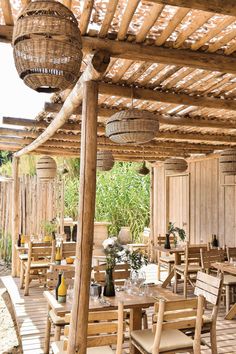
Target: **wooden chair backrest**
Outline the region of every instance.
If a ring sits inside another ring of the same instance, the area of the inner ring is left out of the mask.
[[[48,258],[49,261],[53,261],[55,256],[55,241],[54,239],[51,243],[45,242],[34,242],[30,241],[29,244],[28,259],[29,261],[41,259],[39,258]]]
[[[158,349],[159,349],[161,338],[161,334],[162,330],[177,329],[195,328],[195,339],[200,345],[200,339],[202,323],[202,316],[204,312],[204,305],[205,299],[201,295],[196,298],[192,299],[179,300],[169,301],[162,299],[154,305],[154,310],[157,322],[153,324],[153,331],[155,335],[153,347],[153,352],[159,353]]]
[[[220,262],[224,261],[225,253],[225,251],[221,249],[212,249],[208,250],[202,249],[200,250],[201,260],[201,265],[202,269],[207,270],[208,270],[212,267],[212,263],[216,262]]]
[[[185,252],[185,262],[188,264],[197,264],[201,265],[201,261],[200,250],[201,249],[207,250],[208,247],[207,244],[194,245],[190,245],[189,242],[187,242]]]
[[[165,235],[161,235],[159,234],[157,238],[157,245],[160,246],[164,246],[166,240],[166,236]],[[174,247],[174,237],[175,236],[171,235],[169,237],[171,247]]]
[[[61,242],[61,250],[62,258],[64,259],[68,257],[75,256],[76,254],[76,243],[74,242]]]
[[[124,311],[123,304],[122,302],[118,302],[118,310],[108,311],[89,312],[88,323],[87,347],[97,347],[110,345],[115,344],[117,345],[116,354],[121,354],[122,352],[123,335],[125,330],[125,320],[127,317],[127,312]],[[68,324],[64,329],[64,334],[67,338],[69,335],[70,326]],[[68,340],[69,339],[65,338],[63,348],[65,350],[67,350]],[[65,322],[70,322],[71,317],[70,313],[65,316]]]
[[[206,300],[207,301],[214,305],[218,305],[220,301],[220,298],[223,281],[223,276],[221,272],[217,277],[201,272],[200,270],[197,274],[197,278],[195,287],[194,292],[195,295],[203,295]]]
[[[115,284],[118,285],[124,285],[125,280],[130,277],[130,267],[129,265],[124,263],[125,264],[118,264],[114,267],[113,274],[113,279]],[[93,270],[94,272],[94,278],[95,282],[99,283],[103,285],[105,283],[106,273],[106,264],[101,264],[103,265],[94,266]]]
[[[60,270],[54,270],[52,271],[48,271],[46,274],[46,283],[48,288],[50,289],[54,289],[56,287],[58,280]],[[73,270],[67,271],[69,270],[64,270],[63,272],[65,280],[67,286],[72,285],[72,287],[74,283],[75,271]]]
[[[229,262],[231,257],[236,258],[236,247],[227,247],[226,252],[227,250],[227,259]]]

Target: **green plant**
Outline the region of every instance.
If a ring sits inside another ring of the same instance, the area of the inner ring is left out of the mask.
[[[57,228],[56,222],[54,218],[53,220],[49,221],[46,220],[41,222],[41,223],[42,231],[43,229],[45,235],[50,235],[54,232],[56,232]]]
[[[136,250],[132,252],[127,252],[127,263],[129,263],[132,271],[138,272],[143,266],[148,264],[148,258],[147,254],[142,252],[138,250]]]
[[[175,223],[169,222],[168,227],[168,234],[172,234],[174,237],[174,242],[176,247],[177,241],[177,234],[178,236],[182,242],[183,241],[184,241],[186,237],[186,235],[185,230],[178,227],[175,227],[174,224]]]

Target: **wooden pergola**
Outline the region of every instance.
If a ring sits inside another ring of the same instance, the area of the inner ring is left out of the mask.
[[[0,149],[15,151],[14,166],[14,185],[15,205],[17,205],[17,182],[19,157],[26,153],[33,153],[81,157],[80,211],[80,234],[77,250],[78,263],[75,286],[75,300],[73,306],[71,327],[68,353],[73,353],[78,346],[80,354],[86,352],[85,338],[87,329],[84,325],[88,312],[89,287],[93,237],[92,233],[94,214],[96,174],[96,150],[110,150],[117,161],[161,161],[171,156],[184,157],[204,155],[236,145],[235,123],[236,63],[235,51],[236,47],[236,8],[234,0],[152,0],[143,2],[139,0],[121,0],[99,1],[85,0],[80,10],[80,1],[74,0],[61,1],[72,10],[80,24],[84,57],[80,78],[75,86],[51,97],[51,102],[46,102],[42,112],[35,119],[29,120],[23,118],[3,117],[3,123],[13,125],[13,128],[0,128]],[[152,141],[141,146],[119,145],[112,142],[105,136],[105,121],[114,113],[131,107],[132,96],[134,109],[158,113],[160,125],[160,131]],[[10,43],[15,19],[18,11],[18,6],[25,5],[27,0],[16,1],[4,0],[1,5],[0,41]],[[13,231],[17,229],[18,215],[13,211]],[[20,129],[16,126],[26,127]]]

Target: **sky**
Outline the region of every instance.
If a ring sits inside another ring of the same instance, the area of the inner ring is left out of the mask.
[[[2,126],[2,117],[7,116],[21,118],[27,118],[34,119],[39,112],[43,110],[44,102],[50,100],[50,94],[39,93],[26,86],[23,81],[20,79],[16,70],[14,62],[12,46],[9,44],[0,43],[0,123]]]

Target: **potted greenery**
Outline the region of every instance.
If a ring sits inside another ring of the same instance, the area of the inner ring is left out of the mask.
[[[176,248],[178,241],[178,237],[182,243],[183,242],[184,242],[186,238],[186,235],[185,230],[174,226],[174,223],[170,222],[169,221],[168,228],[168,235],[171,235],[171,233],[174,237],[174,245]]]
[[[50,242],[52,239],[53,234],[55,233],[57,229],[56,220],[54,219],[50,220],[52,221],[44,220],[46,221],[42,221],[41,226],[44,233],[44,241],[46,242]]]

